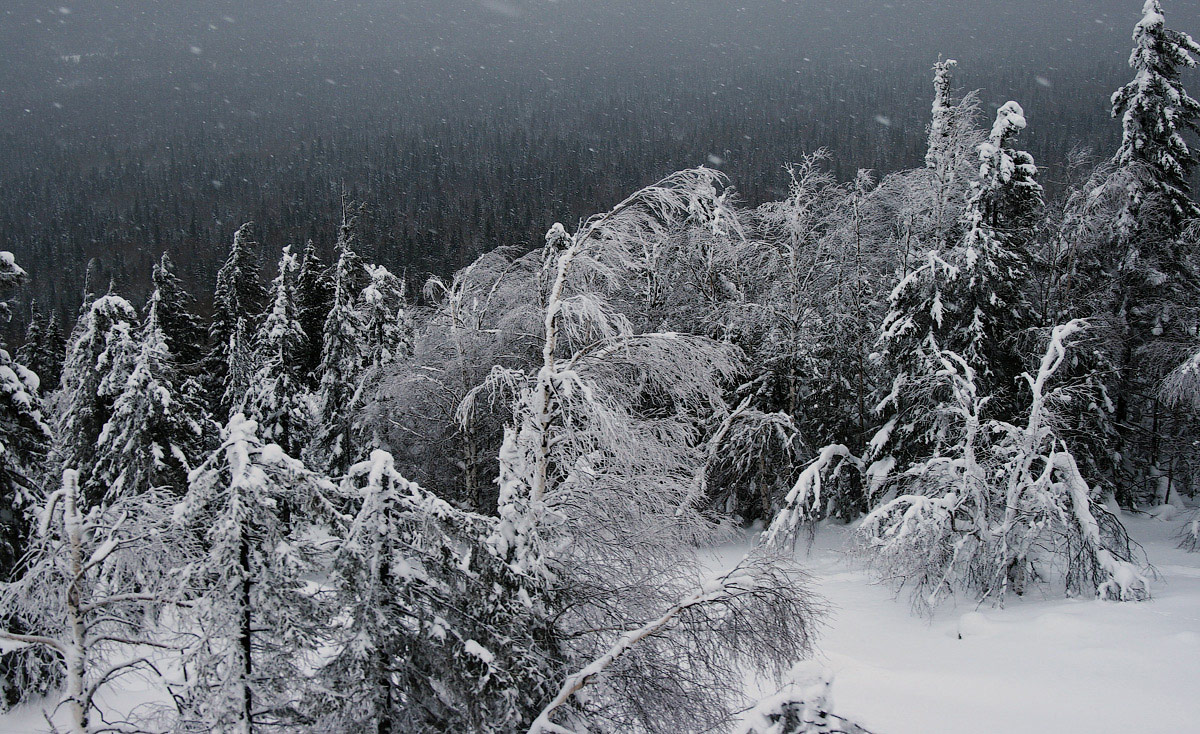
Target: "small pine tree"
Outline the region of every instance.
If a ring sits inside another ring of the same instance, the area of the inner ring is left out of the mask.
[[[257,436],[258,425],[238,414],[226,425],[221,446],[191,473],[188,493],[175,509],[176,524],[203,537],[208,551],[183,572],[194,588],[194,615],[203,634],[185,656],[187,683],[174,692],[180,702],[185,730],[252,732],[297,724],[304,693],[303,655],[315,647],[314,637],[319,618],[316,599],[305,589],[304,574],[311,570],[312,542],[304,532],[291,533],[280,515],[281,506],[308,508],[307,518],[318,520],[324,493],[334,488],[273,444],[264,444]]]
[[[246,334],[253,334],[266,299],[265,289],[260,281],[257,254],[259,246],[253,237],[253,223],[246,223],[236,231],[228,257],[218,274],[213,301],[213,315],[209,330],[210,350],[205,358],[206,385],[216,417],[222,419],[231,414],[234,403],[243,397],[245,382],[232,386],[231,381],[248,379],[248,374],[230,374],[230,365],[240,365],[241,354],[230,354],[238,349],[246,349]],[[239,321],[242,321],[242,337],[238,339]]]
[[[187,473],[202,455],[206,419],[184,382],[169,346],[160,317],[163,312],[163,293],[156,289],[149,300],[146,317],[138,335],[140,346],[127,380],[112,405],[112,415],[105,424],[98,439],[94,473],[95,483],[105,488],[105,502],[110,504],[119,498],[141,494],[152,488],[166,488],[178,494],[185,490]]]
[[[62,467],[78,469],[85,504],[91,506],[99,503],[108,490],[95,475],[100,435],[113,414],[113,403],[124,390],[138,351],[133,335],[137,318],[135,309],[123,298],[110,294],[94,300],[76,326],[64,366],[62,381],[62,411],[56,425],[57,449]]]
[[[297,266],[296,259],[289,247],[284,249],[279,265],[279,273],[272,285],[273,305],[257,335],[257,370],[251,382],[246,400],[246,415],[258,423],[262,437],[279,445],[291,456],[299,456],[311,431],[313,420],[303,378],[307,339],[298,320],[295,286]]]
[[[306,337],[306,344],[301,375],[308,387],[315,389],[319,382],[318,373],[322,358],[324,326],[333,303],[333,280],[330,270],[319,258],[314,244],[310,239],[305,248],[301,263],[299,278],[296,285],[297,317]]]

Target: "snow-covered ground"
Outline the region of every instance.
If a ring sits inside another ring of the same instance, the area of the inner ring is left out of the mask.
[[[958,734],[1184,732],[1200,727],[1200,696],[1195,691],[1200,675],[1200,555],[1178,550],[1172,536],[1182,523],[1127,515],[1123,518],[1132,536],[1142,544],[1158,573],[1152,602],[1119,604],[1034,594],[1011,600],[1005,608],[945,605],[932,620],[911,615],[906,596],[897,598],[842,556],[848,527],[823,525],[809,554],[799,556],[830,608],[819,641],[818,662],[834,673],[833,697],[837,712],[880,734]],[[0,734],[30,734],[47,730],[38,705],[0,716]],[[134,690],[119,694],[126,706],[155,696],[132,681]],[[727,548],[720,556],[731,561],[744,546]]]
[[[1031,594],[1008,602],[1004,608],[961,603],[942,607],[932,621],[911,615],[906,594],[898,598],[845,560],[840,551],[849,531],[846,527],[822,526],[810,555],[800,557],[831,606],[819,643],[818,660],[834,673],[833,698],[837,712],[880,734],[896,734],[1049,732],[1053,734],[1200,731],[1200,697],[1195,689],[1200,676],[1200,556],[1177,549],[1173,535],[1182,523],[1125,515],[1124,520],[1132,536],[1141,543],[1160,576],[1153,587],[1154,599],[1144,603],[1114,603]]]

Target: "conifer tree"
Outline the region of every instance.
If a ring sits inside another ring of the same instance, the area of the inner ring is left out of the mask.
[[[158,311],[157,319],[160,325],[169,351],[177,365],[183,370],[200,362],[206,334],[195,312],[195,299],[184,287],[174,271],[174,266],[168,254],[164,252],[152,272],[152,284],[157,295],[152,301]],[[147,309],[151,308],[151,302],[147,303]]]
[[[224,430],[222,444],[190,476],[188,493],[175,509],[175,523],[204,537],[208,552],[184,571],[194,588],[194,614],[202,633],[185,657],[188,681],[176,690],[186,730],[242,732],[273,731],[297,724],[303,701],[304,652],[315,648],[314,637],[319,618],[316,599],[305,591],[303,575],[311,570],[312,542],[305,533],[291,533],[279,513],[282,506],[307,508],[305,518],[320,520],[325,497],[334,488],[273,444],[264,444],[257,436],[258,425],[237,413]]]
[[[155,289],[149,300],[145,319],[137,336],[139,347],[128,378],[112,405],[112,414],[99,435],[94,473],[95,482],[104,489],[104,501],[110,504],[119,498],[136,496],[154,488],[165,488],[178,494],[185,492],[188,471],[201,457],[206,420],[189,389],[170,350],[161,319],[164,304],[162,291]]]
[[[356,458],[353,438],[351,410],[365,363],[368,340],[367,327],[359,306],[359,297],[365,284],[366,270],[353,248],[355,241],[355,223],[353,219],[342,223],[337,246],[338,257],[333,276],[333,301],[324,325],[322,356],[318,393],[319,425],[312,452],[315,462],[333,473],[344,472]]]
[[[367,342],[365,363],[366,368],[378,368],[412,354],[414,325],[405,300],[406,287],[404,281],[392,274],[387,268],[380,265],[366,265],[369,283],[361,294],[360,305]]]
[[[259,269],[257,257],[258,243],[253,240],[253,223],[246,223],[236,231],[228,257],[218,273],[213,303],[213,315],[209,330],[210,349],[205,360],[205,374],[208,392],[218,418],[223,419],[231,413],[234,403],[244,395],[244,382],[234,386],[231,381],[249,379],[247,374],[239,374],[235,371],[242,358],[235,350],[248,348],[246,334],[253,335],[266,298],[265,290],[259,279]],[[238,338],[239,321],[245,321],[241,328],[243,335]],[[230,374],[230,364],[235,366],[234,374]]]
[[[57,447],[62,467],[77,469],[84,502],[89,506],[100,503],[107,490],[95,475],[98,442],[104,427],[112,417],[114,402],[124,390],[138,351],[133,335],[137,319],[135,310],[124,298],[110,294],[93,301],[77,324],[64,366],[62,379],[63,409],[57,423]]]
[[[12,581],[20,559],[26,551],[31,531],[30,513],[36,508],[39,498],[38,486],[43,476],[51,435],[38,398],[39,380],[37,375],[12,358],[5,345],[0,342],[0,583]],[[0,702],[5,708],[29,696],[44,693],[54,679],[39,659],[6,652],[0,656]],[[27,275],[8,251],[0,251],[0,292],[5,292],[26,279]],[[7,612],[2,617],[11,630],[22,631],[21,622],[9,619]]]
[[[333,285],[330,270],[319,258],[314,244],[310,239],[305,248],[301,262],[299,278],[296,286],[297,318],[306,337],[306,345],[303,355],[301,377],[310,388],[315,388],[320,382],[318,372],[322,357],[324,326],[333,302]]]
[[[244,412],[249,396],[252,380],[257,370],[256,334],[246,318],[239,318],[236,322],[226,351],[225,388],[221,403],[234,412]]]
[[[1028,249],[1043,202],[1042,189],[1036,179],[1037,170],[1031,155],[1011,147],[1014,136],[1027,125],[1022,108],[1011,100],[1000,108],[988,141],[980,146],[980,180],[974,183],[964,218],[966,232],[959,255],[962,271],[954,296],[954,307],[966,331],[965,339],[944,338],[942,347],[955,350],[972,365],[990,394],[1011,391],[1014,379],[1022,373],[1022,360],[1014,343],[1019,332],[1033,325],[1030,307],[1026,298],[1032,256]]]
[[[1181,69],[1197,66],[1192,54],[1200,54],[1200,47],[1188,34],[1167,28],[1160,0],[1145,0],[1143,15],[1133,34],[1134,46],[1128,63],[1136,72],[1136,77],[1112,96],[1112,115],[1122,119],[1122,143],[1113,159],[1118,167],[1144,166],[1148,175],[1131,186],[1121,226],[1127,236],[1148,224],[1140,211],[1148,195],[1158,198],[1165,213],[1168,227],[1177,233],[1184,220],[1200,216],[1200,208],[1190,196],[1189,176],[1198,159],[1184,139],[1185,132],[1200,133],[1200,103],[1188,95],[1181,82]]]
[[[1122,141],[1109,169],[1087,193],[1087,202],[1103,203],[1079,230],[1080,256],[1069,274],[1081,281],[1077,289],[1091,294],[1091,299],[1074,307],[1083,316],[1099,315],[1107,326],[1105,350],[1096,362],[1108,366],[1115,441],[1109,441],[1107,462],[1122,502],[1166,502],[1172,493],[1171,464],[1178,447],[1189,444],[1186,417],[1171,413],[1155,396],[1154,386],[1163,380],[1166,363],[1154,356],[1191,339],[1194,305],[1200,301],[1200,264],[1195,237],[1186,236],[1185,224],[1200,214],[1188,183],[1197,161],[1184,136],[1200,131],[1200,104],[1182,87],[1181,70],[1195,66],[1200,47],[1187,34],[1167,28],[1160,0],[1147,0],[1133,35],[1134,47],[1129,61],[1136,77],[1112,96],[1112,114],[1122,120]],[[1087,237],[1088,229],[1101,231],[1100,237]]]
[[[914,191],[922,200],[915,205],[923,221],[919,232],[926,240],[926,247],[944,249],[952,245],[960,234],[960,214],[973,173],[972,152],[979,141],[980,134],[975,125],[979,102],[975,92],[968,93],[958,102],[954,102],[952,86],[953,80],[952,72],[958,61],[947,59],[934,65],[934,97],[925,162],[928,181],[923,184],[914,181]]]
[[[262,437],[279,445],[291,456],[299,456],[309,436],[313,421],[303,378],[307,339],[299,322],[295,288],[298,268],[296,258],[287,246],[279,263],[279,273],[272,285],[273,304],[257,336],[257,369],[251,381],[246,403],[247,416],[258,423]]]
[[[47,394],[57,388],[60,382],[66,347],[66,342],[57,315],[53,312],[48,312],[43,325],[42,336],[36,350],[36,357],[32,366],[39,376],[43,387],[43,393]]]
[[[46,379],[37,369],[37,364],[40,354],[40,350],[44,339],[43,326],[40,313],[38,312],[36,300],[31,301],[30,318],[25,330],[24,341],[12,356],[19,362],[25,365],[40,377],[41,381]]]
[[[343,495],[358,500],[360,508],[338,550],[333,563],[333,614],[343,622],[334,626],[328,645],[331,652],[318,675],[321,690],[332,692],[313,701],[314,717],[322,731],[391,734],[413,731],[507,732],[521,730],[550,693],[550,685],[565,672],[563,655],[544,608],[518,595],[519,581],[484,543],[496,520],[458,510],[398,473],[392,455],[377,450],[365,461],[352,466],[343,484]]]
[[[1013,379],[1022,372],[1022,360],[1015,341],[1020,332],[1032,325],[1031,312],[1024,295],[1031,259],[1027,246],[1043,198],[1031,155],[1011,148],[1012,138],[1026,125],[1022,109],[1014,101],[1001,106],[989,139],[978,147],[981,162],[979,179],[974,182],[962,221],[963,238],[948,251],[929,250],[919,265],[903,277],[890,296],[890,308],[881,328],[882,358],[891,377],[888,393],[875,409],[889,418],[871,442],[868,457],[906,462],[929,453],[949,438],[943,406],[950,396],[929,378],[942,370],[940,352],[949,351],[966,358],[988,394],[996,395],[996,408],[1012,409]]]

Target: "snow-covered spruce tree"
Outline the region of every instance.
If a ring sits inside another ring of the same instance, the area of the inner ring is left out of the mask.
[[[313,242],[309,240],[303,253],[299,275],[296,287],[297,318],[306,337],[306,344],[301,375],[309,389],[315,389],[319,382],[318,369],[321,361],[324,325],[332,306],[333,286],[330,270],[320,259]]]
[[[250,733],[299,725],[303,720],[305,655],[313,649],[321,620],[313,591],[306,589],[304,574],[312,570],[313,536],[297,526],[291,531],[280,515],[282,506],[304,509],[301,516],[315,523],[329,510],[326,496],[336,488],[272,444],[263,444],[257,436],[257,425],[237,413],[224,428],[222,445],[190,474],[188,493],[175,509],[175,524],[203,538],[207,550],[186,568],[183,575],[190,588],[191,616],[200,633],[185,653],[186,683],[172,687],[182,710],[183,730]]]
[[[50,429],[43,416],[39,395],[39,377],[10,356],[4,344],[0,344],[0,582],[7,583],[13,579],[20,559],[25,554],[31,531],[30,514],[39,500],[39,486],[46,470],[47,452],[51,439]],[[54,676],[45,667],[46,659],[18,654],[0,653],[0,702],[5,708],[27,697],[44,693],[54,681]],[[0,292],[5,293],[28,276],[7,251],[0,251]],[[0,610],[0,622],[13,631],[24,631],[22,623],[6,611]]]
[[[1011,147],[1014,136],[1027,126],[1022,108],[1012,101],[1000,106],[989,140],[980,146],[980,180],[974,184],[964,217],[965,234],[961,247],[961,274],[952,287],[952,307],[966,324],[963,340],[949,334],[941,340],[944,348],[957,351],[974,367],[984,389],[997,401],[1006,399],[1024,365],[1017,341],[1019,334],[1034,323],[1028,296],[1032,256],[1029,249],[1043,204],[1042,187],[1036,182],[1037,169],[1029,153]]]
[[[246,400],[246,416],[257,423],[263,439],[278,444],[290,456],[299,456],[310,434],[313,423],[310,406],[303,379],[307,339],[298,320],[299,310],[296,300],[295,285],[298,268],[295,257],[288,246],[283,252],[279,265],[279,272],[272,285],[273,304],[258,332],[256,341],[257,355],[255,360],[257,370],[251,379]]]
[[[110,294],[94,300],[77,323],[64,365],[60,398],[62,407],[56,426],[56,450],[60,467],[77,469],[84,505],[97,505],[107,493],[107,487],[95,476],[100,435],[113,414],[113,403],[124,390],[139,350],[133,338],[137,321],[136,311],[124,298]]]
[[[245,395],[243,388],[247,383],[236,385],[230,381],[250,376],[247,368],[240,374],[230,374],[230,367],[240,365],[239,347],[248,355],[247,338],[255,333],[266,299],[266,292],[260,280],[258,260],[258,243],[254,240],[252,223],[245,223],[235,233],[228,257],[218,273],[213,300],[213,313],[209,328],[209,350],[204,359],[204,373],[209,400],[217,420],[222,421],[231,414],[233,404]],[[240,321],[242,337],[238,338]]]
[[[153,488],[164,488],[178,495],[185,491],[188,471],[204,456],[207,420],[170,350],[161,319],[164,294],[156,288],[148,301],[145,320],[136,336],[139,345],[127,378],[113,401],[111,414],[98,436],[92,481],[103,493],[103,500],[109,504],[121,497],[135,496]]]
[[[633,249],[697,211],[717,211],[722,174],[704,168],[679,172],[630,196],[609,212],[587,219],[555,256],[554,276],[543,314],[542,358],[535,373],[499,368],[463,408],[497,388],[512,392],[513,417],[500,450],[499,521],[488,546],[520,579],[518,594],[547,607],[557,638],[568,643],[571,656],[592,662],[566,681],[535,722],[536,730],[558,731],[596,727],[627,731],[699,730],[727,723],[734,700],[724,682],[743,664],[767,673],[805,653],[811,622],[806,594],[766,557],[712,585],[702,585],[691,547],[712,532],[696,508],[703,458],[695,428],[704,417],[724,411],[721,384],[739,369],[737,350],[703,337],[669,333],[632,333],[628,322],[613,310],[601,289],[619,285]],[[641,628],[650,632],[630,638],[617,631]]]
[[[1184,138],[1185,132],[1200,133],[1200,103],[1188,95],[1181,82],[1181,69],[1197,66],[1192,54],[1200,54],[1200,46],[1187,34],[1166,27],[1160,0],[1146,0],[1141,21],[1136,25],[1133,37],[1134,47],[1128,64],[1136,71],[1136,77],[1112,96],[1112,115],[1122,119],[1122,143],[1113,160],[1119,167],[1144,166],[1148,175],[1140,178],[1129,189],[1122,225],[1128,237],[1150,224],[1149,218],[1143,217],[1140,210],[1147,196],[1159,198],[1169,227],[1177,232],[1186,220],[1200,216],[1200,208],[1191,197],[1188,179],[1197,159]]]
[[[1143,599],[1150,587],[1133,562],[1129,539],[1118,519],[1101,506],[1098,496],[1082,477],[1074,458],[1056,431],[1057,413],[1081,397],[1051,385],[1066,357],[1068,339],[1084,327],[1078,320],[1054,328],[1036,375],[1023,375],[1030,396],[1023,424],[981,419],[989,397],[978,392],[974,371],[964,358],[949,352],[938,353],[944,369],[932,378],[948,383],[954,401],[945,406],[956,440],[892,478],[897,496],[869,513],[858,528],[861,552],[882,579],[911,590],[914,609],[929,610],[958,589],[977,599],[1003,603],[1007,592],[1024,593],[1028,584],[1038,580],[1061,580],[1068,594],[1092,594],[1114,600]]]
[[[874,409],[888,419],[870,443],[868,458],[901,463],[935,450],[949,438],[942,405],[948,401],[947,385],[927,378],[943,369],[941,351],[951,352],[966,359],[998,417],[1007,417],[1016,405],[1014,380],[1021,372],[1022,360],[1017,337],[1034,323],[1026,295],[1032,257],[1027,248],[1043,199],[1031,156],[1011,147],[1012,137],[1026,125],[1020,106],[1011,101],[999,109],[989,140],[979,146],[981,167],[963,216],[963,239],[947,251],[929,250],[924,262],[904,276],[889,297],[890,307],[880,333],[881,361],[890,379],[890,391]]]
[[[359,301],[367,342],[367,350],[364,362],[366,369],[378,369],[398,359],[411,356],[413,348],[413,334],[414,326],[405,296],[406,287],[404,282],[382,265],[366,265],[368,283],[361,293]]]
[[[179,367],[185,370],[198,364],[203,355],[206,333],[195,312],[195,299],[185,288],[175,273],[174,266],[168,254],[164,252],[152,272],[152,283],[158,299],[147,302],[147,310],[156,302],[159,321],[168,349]]]
[[[354,248],[356,220],[350,219],[341,224],[337,246],[338,259],[333,272],[333,301],[324,323],[322,357],[319,369],[319,384],[316,401],[319,412],[317,430],[309,450],[310,462],[335,474],[343,473],[356,459],[355,453],[352,409],[364,368],[368,340],[367,327],[360,305],[359,298],[367,281],[366,269]]]
[[[258,369],[256,340],[257,334],[254,328],[246,318],[239,318],[236,322],[226,350],[225,387],[221,403],[235,413],[244,413],[248,401],[253,379]]]
[[[919,237],[927,249],[945,249],[956,243],[961,235],[961,215],[971,182],[975,176],[973,154],[982,137],[975,123],[980,110],[976,92],[967,93],[959,102],[954,102],[952,70],[958,65],[956,60],[948,59],[934,64],[934,97],[925,162],[927,167],[914,177],[911,195],[916,198],[912,205],[920,222],[915,222]]]
[[[1079,283],[1074,290],[1095,293],[1086,306],[1106,325],[1105,361],[1113,367],[1108,387],[1114,403],[1113,418],[1118,438],[1109,447],[1112,476],[1120,502],[1166,502],[1171,497],[1177,467],[1191,462],[1172,449],[1188,443],[1188,417],[1170,411],[1155,396],[1155,387],[1175,361],[1163,358],[1173,347],[1190,339],[1196,302],[1200,302],[1200,263],[1197,238],[1186,236],[1186,221],[1200,213],[1190,195],[1188,180],[1197,159],[1184,137],[1200,123],[1200,106],[1181,85],[1181,68],[1196,66],[1192,55],[1200,49],[1187,35],[1167,28],[1159,1],[1149,0],[1134,33],[1134,49],[1130,59],[1136,78],[1113,95],[1113,114],[1122,119],[1123,139],[1106,176],[1098,178],[1088,195],[1100,205],[1089,207],[1112,218],[1092,226],[1102,235],[1074,244],[1078,263],[1067,272]]]
[[[172,647],[170,633],[148,627],[176,596],[171,570],[180,563],[189,541],[170,532],[169,512],[170,502],[166,494],[154,491],[117,498],[114,503],[89,510],[84,507],[75,470],[63,471],[62,487],[49,496],[40,512],[39,529],[20,578],[0,589],[0,611],[20,626],[0,632],[0,638],[30,657],[47,650],[55,654],[64,684],[60,706],[67,711],[67,731],[76,734],[147,731],[134,722],[108,717],[99,697],[128,674],[155,680],[163,662],[157,651]]]
[[[21,345],[12,356],[37,374],[40,379],[46,379],[35,369],[35,364],[38,358],[38,352],[44,339],[43,330],[42,315],[38,310],[36,300],[30,303],[30,317],[25,329],[24,340]]]
[[[565,675],[563,653],[543,607],[513,592],[520,587],[509,568],[484,545],[497,520],[460,511],[400,475],[390,454],[375,450],[367,461],[351,466],[342,491],[362,503],[334,558],[331,578],[334,625],[324,645],[329,651],[317,675],[321,695],[310,703],[315,729],[325,732],[377,732],[381,734],[423,731],[511,732],[521,729],[551,692],[555,681]]]
[[[59,384],[65,350],[65,342],[54,312],[40,313],[35,302],[31,306],[31,317],[26,329],[24,342],[14,355],[15,360],[24,365],[38,376],[43,392],[50,392]]]

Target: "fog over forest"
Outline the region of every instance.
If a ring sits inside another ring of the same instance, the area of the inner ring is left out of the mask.
[[[1054,167],[1080,142],[1110,149],[1120,129],[1108,116],[1108,94],[1127,78],[1128,38],[1140,8],[1128,0],[1017,0],[997,4],[921,0],[821,2],[766,0],[730,3],[713,0],[326,0],[79,3],[14,0],[0,15],[0,149],[0,227],[6,246],[29,264],[53,262],[65,277],[33,294],[65,315],[75,311],[88,259],[98,258],[93,276],[142,294],[150,262],[164,249],[173,253],[189,286],[207,292],[228,237],[244,221],[255,220],[268,249],[312,239],[328,253],[340,215],[341,195],[366,204],[369,247],[395,270],[447,273],[497,244],[534,244],[552,221],[569,222],[672,170],[699,164],[721,167],[751,204],[783,195],[783,163],[824,146],[843,180],[862,167],[888,172],[920,162],[927,122],[929,69],[939,55],[959,59],[958,85],[981,90],[986,107],[1018,98],[1029,114],[1026,142],[1041,165]],[[1179,0],[1170,10],[1183,23],[1200,16],[1197,0]]]

